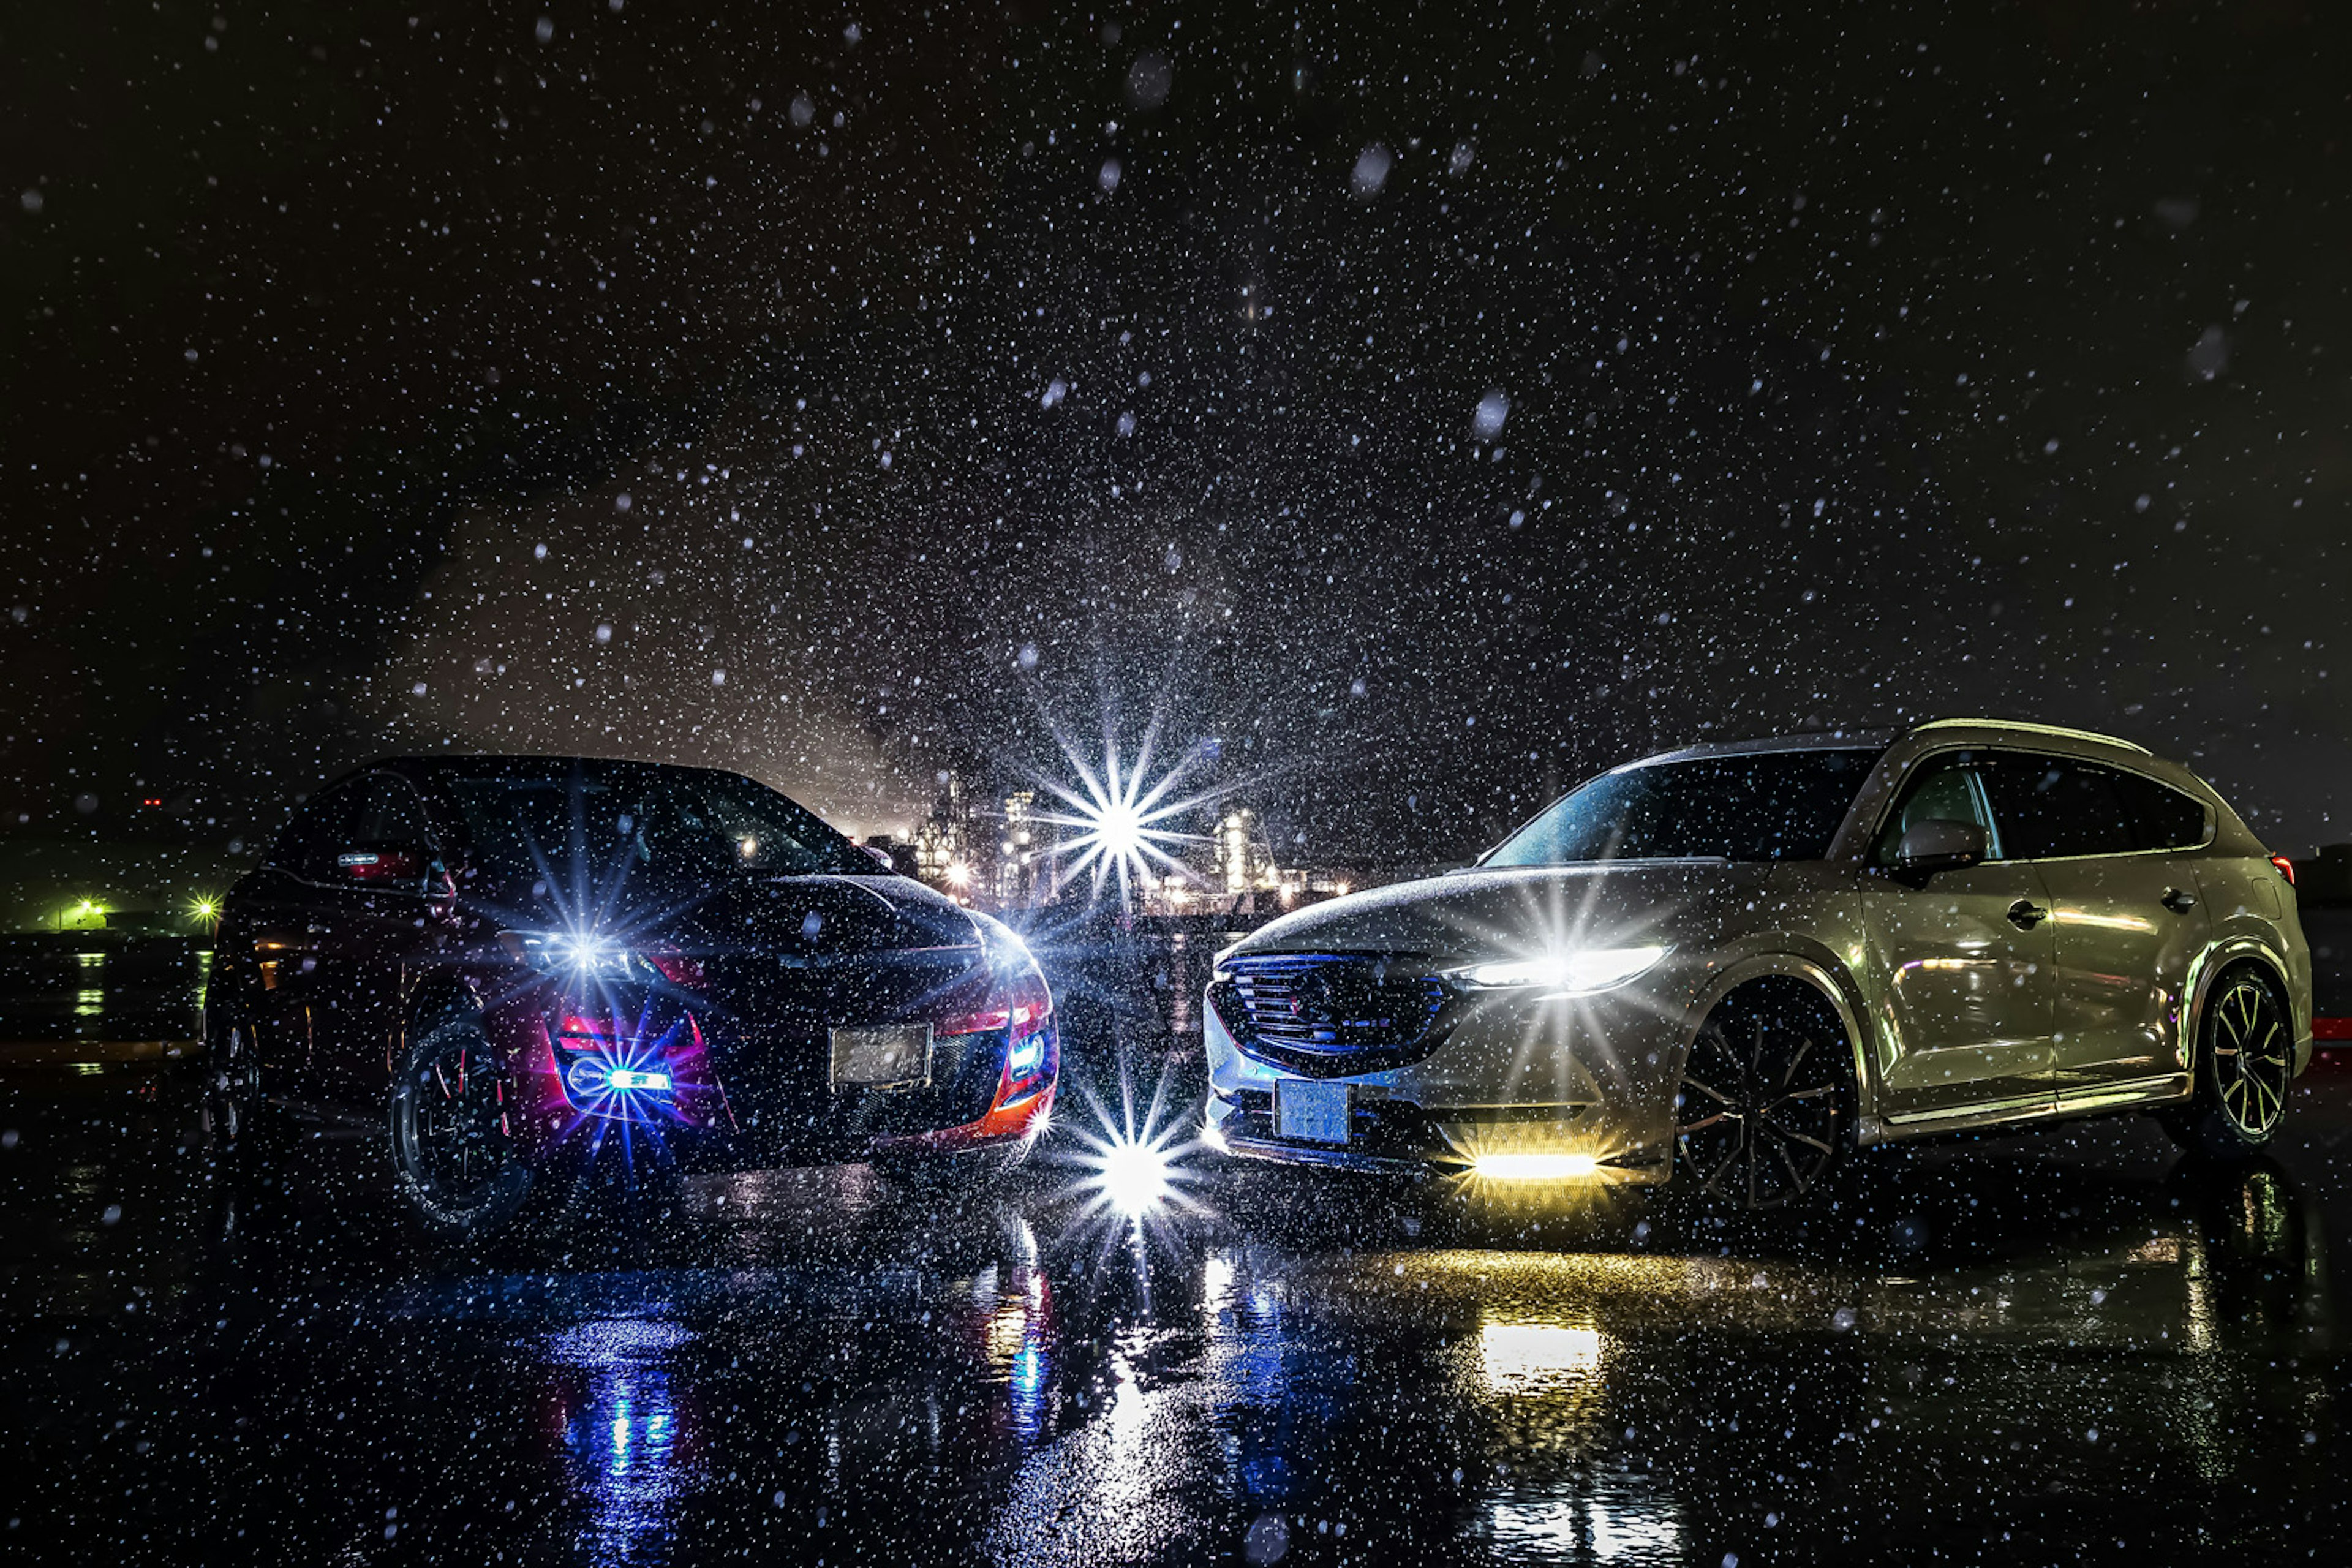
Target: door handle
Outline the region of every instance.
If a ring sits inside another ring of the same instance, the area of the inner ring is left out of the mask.
[[[2196,905],[2197,896],[2179,888],[2169,888],[2165,890],[2159,900],[2164,907],[2176,913],[2185,913]]]
[[[2006,918],[2021,929],[2030,931],[2049,914],[2050,910],[2036,905],[2027,899],[2020,898],[2006,910]]]

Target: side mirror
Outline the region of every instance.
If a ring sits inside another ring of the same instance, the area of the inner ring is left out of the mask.
[[[1986,828],[1977,822],[1948,819],[1927,819],[1912,824],[1904,833],[1896,848],[1893,868],[1899,874],[1923,879],[1937,872],[1965,868],[1983,862],[1989,854],[1989,839]]]
[[[403,890],[421,890],[434,862],[434,857],[420,845],[367,845],[349,847],[338,852],[334,859],[338,879],[348,883]]]
[[[895,874],[898,868],[893,857],[887,849],[873,845],[861,845],[861,848],[878,864],[883,870]]]

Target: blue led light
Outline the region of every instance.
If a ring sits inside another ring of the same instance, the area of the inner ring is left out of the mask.
[[[567,1083],[576,1100],[626,1091],[668,1092],[672,1088],[672,1079],[667,1072],[609,1067],[592,1057],[574,1061],[565,1074]]]
[[[1044,1036],[1041,1030],[1013,1043],[1009,1055],[1008,1065],[1011,1071],[1016,1077],[1025,1074],[1036,1068],[1042,1061],[1044,1044]]]

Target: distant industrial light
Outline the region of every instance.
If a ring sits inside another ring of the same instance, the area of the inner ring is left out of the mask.
[[[961,889],[969,887],[972,879],[973,874],[971,867],[963,861],[950,862],[945,868],[943,875],[950,885]]]
[[[1480,1178],[1501,1180],[1570,1180],[1590,1178],[1597,1173],[1600,1163],[1594,1155],[1580,1153],[1496,1153],[1477,1155],[1473,1163],[1474,1173]]]

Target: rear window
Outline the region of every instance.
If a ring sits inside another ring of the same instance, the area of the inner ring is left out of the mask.
[[[1880,751],[1839,748],[1749,753],[1635,765],[1601,776],[1565,797],[1497,848],[1482,864],[1494,867],[1555,865],[1586,861],[1704,858],[1744,861],[1822,858]]]

